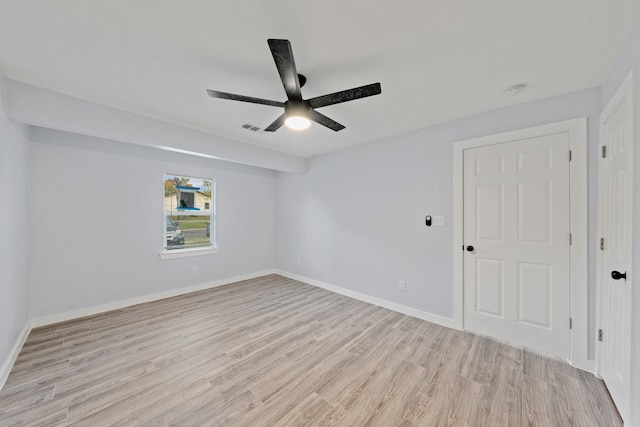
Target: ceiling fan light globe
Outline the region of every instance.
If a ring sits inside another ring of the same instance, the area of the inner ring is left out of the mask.
[[[285,121],[285,125],[289,128],[295,130],[303,130],[308,128],[311,124],[310,120],[305,117],[301,116],[289,116]]]

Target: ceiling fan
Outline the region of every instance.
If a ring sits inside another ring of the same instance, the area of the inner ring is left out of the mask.
[[[212,97],[279,107],[283,107],[285,111],[272,123],[264,130],[268,132],[275,132],[284,124],[293,129],[304,129],[310,126],[310,119],[334,131],[340,131],[346,127],[315,110],[318,108],[380,94],[381,90],[380,82],[312,98],[306,100],[302,98],[301,89],[307,80],[305,76],[297,73],[290,42],[285,39],[268,39],[268,43],[287,96],[287,101],[281,102],[211,90],[207,90],[208,95]]]

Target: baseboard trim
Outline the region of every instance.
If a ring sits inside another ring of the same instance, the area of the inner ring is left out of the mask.
[[[352,298],[388,309],[417,318],[450,328],[459,330],[455,321],[451,319],[420,310],[400,304],[395,303],[365,294],[337,286],[329,284],[293,273],[276,269],[275,273],[285,277],[305,283],[314,286]]]
[[[7,359],[5,360],[0,369],[0,391],[3,388],[15,362],[31,330],[31,322],[27,321],[22,331],[11,350],[11,351]]]
[[[270,269],[232,277],[190,286],[175,289],[114,302],[70,311],[31,319],[31,327],[36,328],[62,322],[124,308],[139,304],[160,300],[199,291],[222,286],[267,275],[276,273],[275,269]]]
[[[576,368],[596,375],[595,368],[595,360],[591,360],[582,358],[577,358],[577,357],[572,360],[568,360],[569,364]]]

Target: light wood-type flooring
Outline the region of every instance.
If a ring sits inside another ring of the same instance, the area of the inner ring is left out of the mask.
[[[365,426],[621,426],[620,420],[601,381],[566,364],[464,332],[453,330],[278,276],[273,275],[32,330],[0,395],[0,425],[87,426]]]

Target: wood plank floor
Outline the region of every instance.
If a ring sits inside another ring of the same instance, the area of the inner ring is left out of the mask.
[[[278,276],[273,275],[32,330],[0,395],[0,426],[89,426],[363,426],[618,426],[622,424],[601,380],[563,363],[464,332],[452,330]]]

